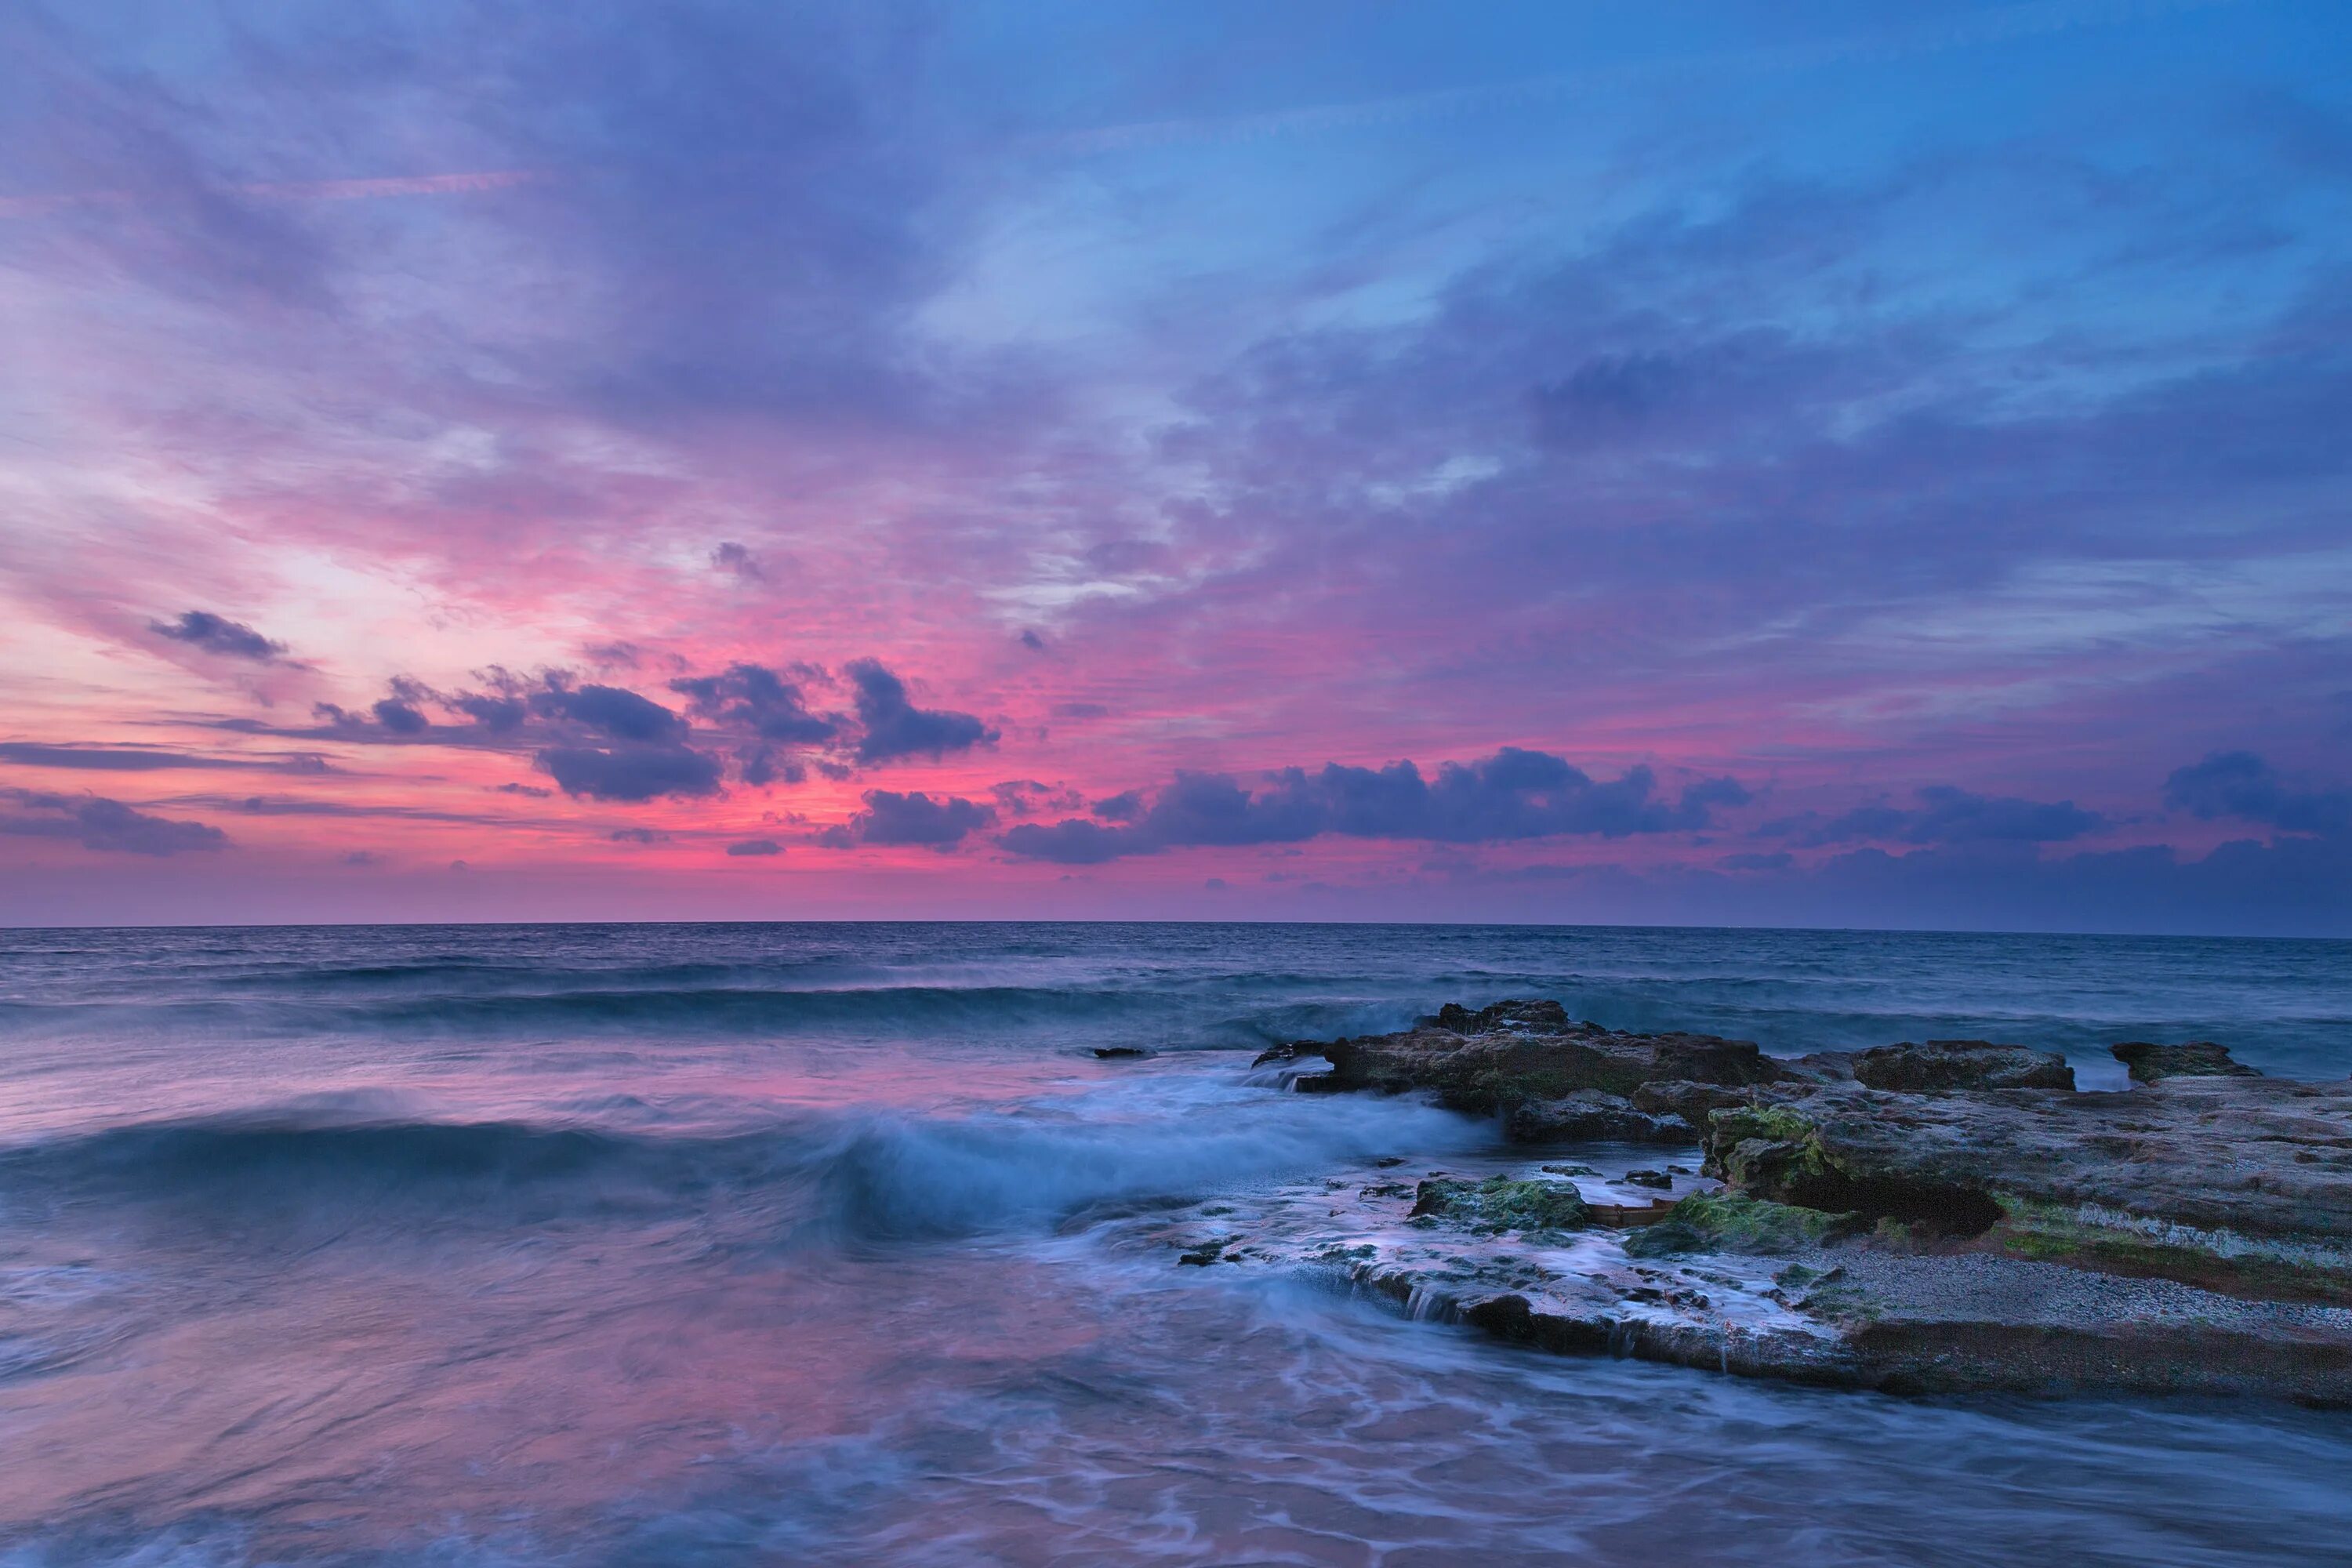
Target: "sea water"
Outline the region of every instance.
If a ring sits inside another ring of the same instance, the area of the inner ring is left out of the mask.
[[[784,924],[0,931],[0,1563],[2352,1563],[2352,1418],[2251,1402],[1889,1398],[1517,1350],[1280,1271],[1180,1267],[1136,1217],[1380,1159],[1477,1162],[1501,1152],[1495,1126],[1402,1098],[1296,1096],[1248,1064],[1270,1042],[1398,1027],[1444,1002],[1549,995],[1609,1026],[1717,1031],[1783,1053],[1934,1037],[1995,1037],[2065,1050],[2089,1088],[2119,1082],[2113,1040],[2215,1038],[2265,1072],[2319,1079],[2352,1072],[2352,943],[1917,934],[1380,926]]]

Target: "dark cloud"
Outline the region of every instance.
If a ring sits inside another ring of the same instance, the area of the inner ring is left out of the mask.
[[[805,765],[795,760],[779,759],[775,748],[763,744],[747,748],[739,754],[738,766],[744,783],[754,787],[763,787],[774,783],[799,784],[808,776]]]
[[[771,668],[739,661],[720,674],[672,679],[668,689],[689,699],[689,712],[712,723],[745,731],[765,741],[801,745],[817,744],[835,737],[840,727],[838,720],[810,710],[803,688]]]
[[[339,863],[354,867],[373,867],[383,864],[385,858],[377,852],[364,849],[348,851],[340,858]]]
[[[724,852],[730,857],[770,857],[784,854],[783,847],[772,839],[757,838],[730,843]]]
[[[0,742],[0,763],[80,771],[138,772],[188,769],[258,771],[299,774],[320,774],[333,771],[323,758],[314,753],[291,753],[266,758],[221,756],[142,746],[56,745],[33,742]]]
[[[710,563],[715,569],[748,581],[763,581],[765,574],[751,551],[740,542],[727,542],[719,544],[710,553]]]
[[[377,722],[389,733],[404,736],[424,735],[431,727],[430,721],[414,703],[396,698],[388,698],[373,703],[372,710]]]
[[[913,705],[903,681],[877,660],[868,658],[853,661],[845,669],[856,688],[856,708],[863,731],[856,752],[858,763],[869,764],[916,755],[940,756],[996,742],[998,734],[975,715],[942,710],[925,710]]]
[[[971,834],[992,824],[997,817],[993,808],[961,797],[943,796],[936,799],[919,791],[908,794],[877,790],[865,793],[866,808],[845,826],[829,828],[817,835],[817,841],[834,847],[866,846],[918,846],[945,850],[952,848]]]
[[[22,811],[0,815],[0,834],[70,839],[93,851],[166,857],[184,852],[212,852],[229,845],[228,836],[218,828],[196,821],[171,819],[143,812],[116,800],[92,796],[75,797],[5,788],[0,798],[15,802]]]
[[[530,710],[541,717],[566,721],[619,741],[644,743],[674,742],[683,739],[688,728],[687,721],[672,710],[626,689],[593,683],[574,687],[559,675],[551,675],[541,689],[530,694]]]
[[[288,651],[287,645],[268,637],[249,626],[202,610],[184,611],[173,622],[151,622],[149,629],[156,635],[214,654],[263,663],[278,662]]]
[[[517,782],[509,782],[492,786],[485,786],[492,792],[532,798],[551,798],[554,792],[544,787],[527,784]]]
[[[1141,820],[1145,808],[1144,793],[1139,789],[1130,789],[1093,802],[1090,808],[1092,815],[1103,821],[1129,824]]]
[[[530,717],[530,704],[525,697],[509,691],[458,693],[449,698],[446,705],[469,717],[478,725],[493,735],[509,735],[520,730]]]
[[[998,842],[1014,856],[1067,865],[1095,865],[1125,856],[1148,853],[1164,846],[1147,843],[1133,828],[1108,828],[1088,821],[1072,818],[1049,825],[1022,824],[1010,828]]]
[[[1024,629],[1019,635],[1018,640],[1023,647],[1035,652],[1046,651],[1047,645],[1044,637],[1034,629]]]
[[[2178,769],[2168,776],[2163,795],[2167,805],[2206,820],[2231,817],[2299,833],[2336,834],[2352,831],[2352,788],[2297,790],[2260,756],[2246,751],[2210,753],[2200,763]]]
[[[333,702],[314,703],[312,715],[324,722],[329,732],[339,738],[358,741],[413,741],[425,736],[434,728],[423,707],[427,703],[446,704],[447,700],[409,677],[394,677],[387,696],[373,703],[365,713],[352,712]]]
[[[682,797],[711,796],[720,793],[721,767],[718,758],[682,745],[626,745],[608,748],[564,745],[541,748],[533,760],[566,794],[576,797],[621,802],[641,802],[663,796]]]
[[[1025,817],[1042,811],[1073,812],[1084,807],[1084,798],[1074,790],[1050,785],[1035,780],[1010,780],[992,784],[990,792],[999,808],[1011,816]]]
[[[1328,833],[1350,837],[1467,844],[1573,835],[1608,837],[1695,830],[1709,826],[1712,807],[1745,804],[1748,792],[1729,777],[1696,781],[1671,798],[1660,792],[1653,771],[1637,765],[1616,780],[1600,781],[1551,753],[1506,747],[1486,759],[1441,765],[1433,781],[1407,761],[1375,769],[1330,763],[1314,773],[1294,767],[1270,775],[1265,786],[1254,792],[1226,774],[1182,773],[1148,802],[1134,790],[1096,804],[1095,816],[1118,826],[1075,818],[1050,825],[1016,825],[999,842],[1015,855],[1076,865],[1181,847],[1294,843]]]
[[[2037,802],[2021,798],[1983,795],[1947,784],[1915,790],[1916,807],[1908,810],[1881,804],[1856,807],[1832,817],[1812,812],[1764,823],[1757,831],[1766,837],[1784,838],[1804,847],[1883,842],[1958,846],[1991,843],[2034,844],[2069,842],[2111,825],[2105,816],[2068,801]]]
[[[672,836],[666,831],[642,827],[631,827],[613,830],[607,837],[611,841],[648,845],[671,841]]]

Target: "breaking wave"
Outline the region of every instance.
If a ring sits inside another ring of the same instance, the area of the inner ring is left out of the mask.
[[[1283,1095],[1237,1095],[1222,1087],[1217,1098],[1170,1103],[1164,1116],[1096,1121],[1055,1110],[933,1118],[872,1111],[808,1114],[719,1135],[515,1121],[357,1121],[289,1111],[132,1125],[0,1149],[0,1205],[101,1204],[173,1207],[239,1226],[273,1214],[467,1226],[526,1225],[626,1211],[655,1215],[724,1210],[772,1223],[778,1240],[849,1242],[939,1238],[1049,1226],[1134,1205],[1189,1201],[1241,1182],[1307,1172],[1399,1148],[1473,1147],[1492,1134],[1480,1123],[1404,1100],[1303,1104]]]

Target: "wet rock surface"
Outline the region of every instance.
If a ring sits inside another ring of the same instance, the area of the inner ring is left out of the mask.
[[[1871,1089],[1908,1093],[1932,1093],[1960,1089],[2074,1089],[2074,1074],[2060,1053],[2033,1050],[2025,1047],[1971,1040],[1936,1040],[1918,1045],[1908,1042],[1861,1051],[1853,1058],[1852,1069],[1855,1080]]]
[[[1279,1060],[1328,1059],[1331,1072],[1297,1080],[1325,1092],[1418,1090],[1458,1110],[1496,1116],[1507,1141],[1576,1143],[1580,1159],[1538,1165],[1499,1156],[1494,1170],[1363,1181],[1335,1208],[1319,1194],[1213,1235],[1177,1228],[1176,1245],[1227,1261],[1318,1269],[1405,1307],[1555,1351],[1633,1355],[1748,1373],[1906,1391],[2093,1389],[2273,1394],[2327,1405],[2352,1405],[2352,1082],[2303,1083],[2252,1075],[2216,1044],[2115,1047],[2137,1082],[2119,1093],[2079,1093],[2062,1057],[2021,1045],[1944,1040],[1775,1060],[1746,1042],[1681,1033],[1630,1034],[1570,1019],[1558,1003],[1513,1001],[1476,1011],[1452,1005],[1399,1034],[1286,1047]],[[1660,1145],[1678,1139],[1705,1163],[1658,1169]]]
[[[2000,1089],[1911,1096],[1831,1087],[1749,1109],[1713,1112],[1706,1145],[1709,1171],[1742,1190],[1781,1200],[1913,1219],[1958,1194],[2060,1205],[2092,1205],[2153,1221],[2270,1237],[2311,1237],[2352,1243],[2352,1082],[2316,1084],[2258,1078],[2186,1078],[2112,1094]]]
[[[1442,1104],[1474,1114],[1520,1114],[1520,1124],[1531,1139],[1551,1135],[1550,1129],[1591,1114],[1684,1115],[1680,1110],[1652,1111],[1632,1105],[1629,1096],[1651,1084],[1677,1083],[1731,1089],[1779,1081],[1785,1072],[1753,1042],[1690,1033],[1634,1034],[1570,1019],[1557,1001],[1502,1002],[1475,1013],[1453,1004],[1404,1032],[1323,1042],[1298,1042],[1261,1055],[1259,1064],[1319,1055],[1332,1065],[1324,1090],[1432,1091]]]
[[[2229,1049],[2213,1042],[2197,1041],[2166,1045],[2143,1042],[2119,1043],[2109,1047],[2112,1055],[2125,1065],[2133,1082],[2152,1083],[2177,1077],[2260,1077],[2256,1069],[2232,1060]]]
[[[1588,1089],[1555,1099],[1516,1101],[1504,1111],[1505,1134],[1516,1142],[1580,1141],[1656,1142],[1687,1145],[1696,1134],[1699,1126],[1677,1110],[1652,1111],[1640,1109],[1629,1098]]]

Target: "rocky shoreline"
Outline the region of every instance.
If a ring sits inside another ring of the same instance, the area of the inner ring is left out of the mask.
[[[2352,1405],[2352,1080],[2310,1084],[2262,1077],[2211,1043],[2116,1045],[2133,1085],[2115,1092],[2082,1092],[2059,1055],[1984,1041],[1935,1041],[1794,1058],[1768,1058],[1753,1043],[1685,1033],[1631,1034],[1570,1019],[1557,1002],[1529,1001],[1444,1010],[1398,1034],[1286,1045],[1257,1060],[1303,1093],[1419,1092],[1462,1111],[1492,1117],[1528,1157],[1471,1172],[1364,1171],[1273,1195],[1254,1208],[1212,1205],[1167,1226],[1186,1264],[1312,1268],[1433,1316],[1557,1352],[1629,1355],[1752,1375],[1895,1391],[2254,1393],[2330,1405]]]

